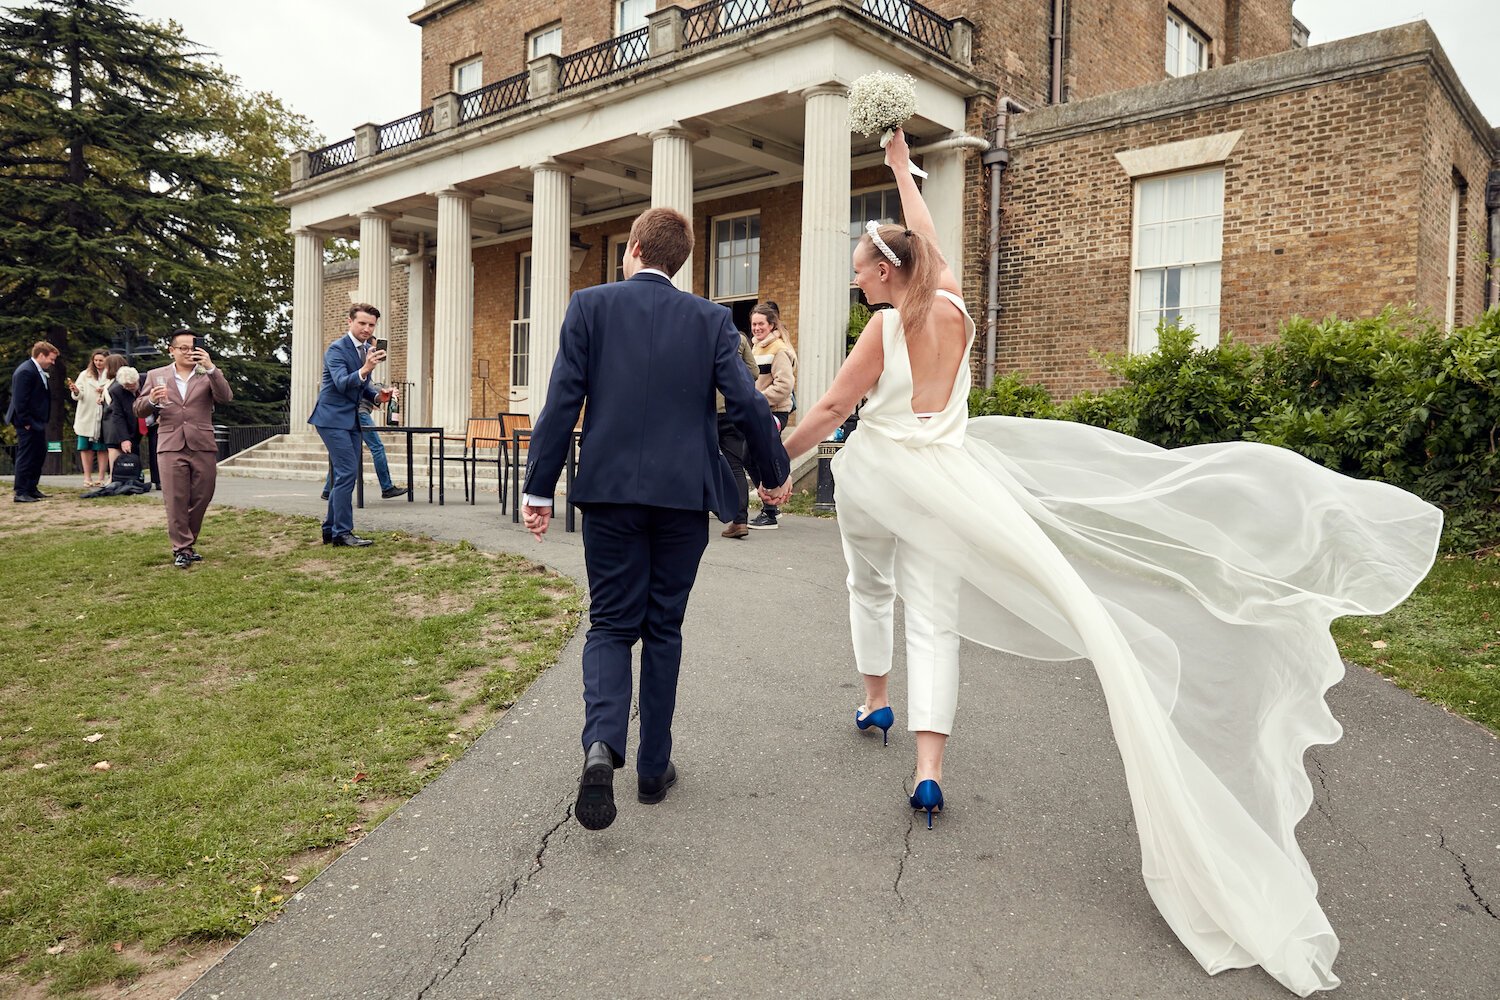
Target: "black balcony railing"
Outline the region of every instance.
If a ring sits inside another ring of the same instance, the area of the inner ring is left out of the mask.
[[[711,0],[685,12],[683,18],[684,46],[698,45],[726,35],[750,29],[803,8],[803,0]]]
[[[649,28],[640,28],[563,58],[560,62],[558,89],[564,90],[597,80],[646,60],[649,56]]]
[[[433,131],[433,108],[429,107],[415,113],[379,127],[378,151],[382,151],[400,146],[431,135]]]
[[[509,77],[460,96],[460,122],[467,122],[498,113],[526,102],[529,95],[529,70]]]
[[[314,176],[352,164],[355,159],[355,139],[352,137],[311,152],[309,156],[308,166],[310,176]]]
[[[950,54],[951,44],[952,22],[914,0],[861,0],[860,9],[867,17],[884,24],[923,46],[945,55]]]

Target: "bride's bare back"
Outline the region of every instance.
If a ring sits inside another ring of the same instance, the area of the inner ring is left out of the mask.
[[[903,330],[912,377],[913,390],[911,404],[914,413],[936,413],[947,407],[960,366],[967,364],[966,350],[968,335],[966,318],[956,305],[944,295],[935,295],[921,331]]]

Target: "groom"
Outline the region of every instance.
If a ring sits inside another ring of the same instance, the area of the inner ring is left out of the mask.
[[[708,510],[727,523],[745,501],[718,446],[715,390],[723,393],[727,415],[748,439],[747,469],[760,484],[782,484],[790,466],[765,399],[755,389],[738,352],[739,334],[728,309],[675,288],[670,280],[694,248],[691,221],[673,209],[652,208],[633,221],[624,260],[625,281],[583,289],[571,297],[544,406],[532,432],[523,501],[527,527],[540,541],[552,517],[554,492],[580,410],[587,401],[577,471],[568,500],[583,510],[583,539],[590,594],[590,625],[583,653],[585,762],[574,811],[581,825],[597,831],[615,819],[613,770],[624,765],[631,700],[633,645],[642,642],[639,706],[638,801],[659,803],[675,780],[671,729],[682,648],[681,627],[691,589],[708,539]]]

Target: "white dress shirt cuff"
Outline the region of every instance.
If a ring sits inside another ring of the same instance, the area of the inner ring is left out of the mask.
[[[523,506],[530,506],[542,508],[552,508],[555,500],[551,497],[540,497],[529,494],[523,494]]]

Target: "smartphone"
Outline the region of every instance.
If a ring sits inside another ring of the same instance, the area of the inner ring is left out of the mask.
[[[375,349],[379,351],[386,352],[388,349],[388,341],[385,339],[376,339],[375,344]]]
[[[206,338],[195,335],[193,339],[193,350],[201,350],[206,349]]]

